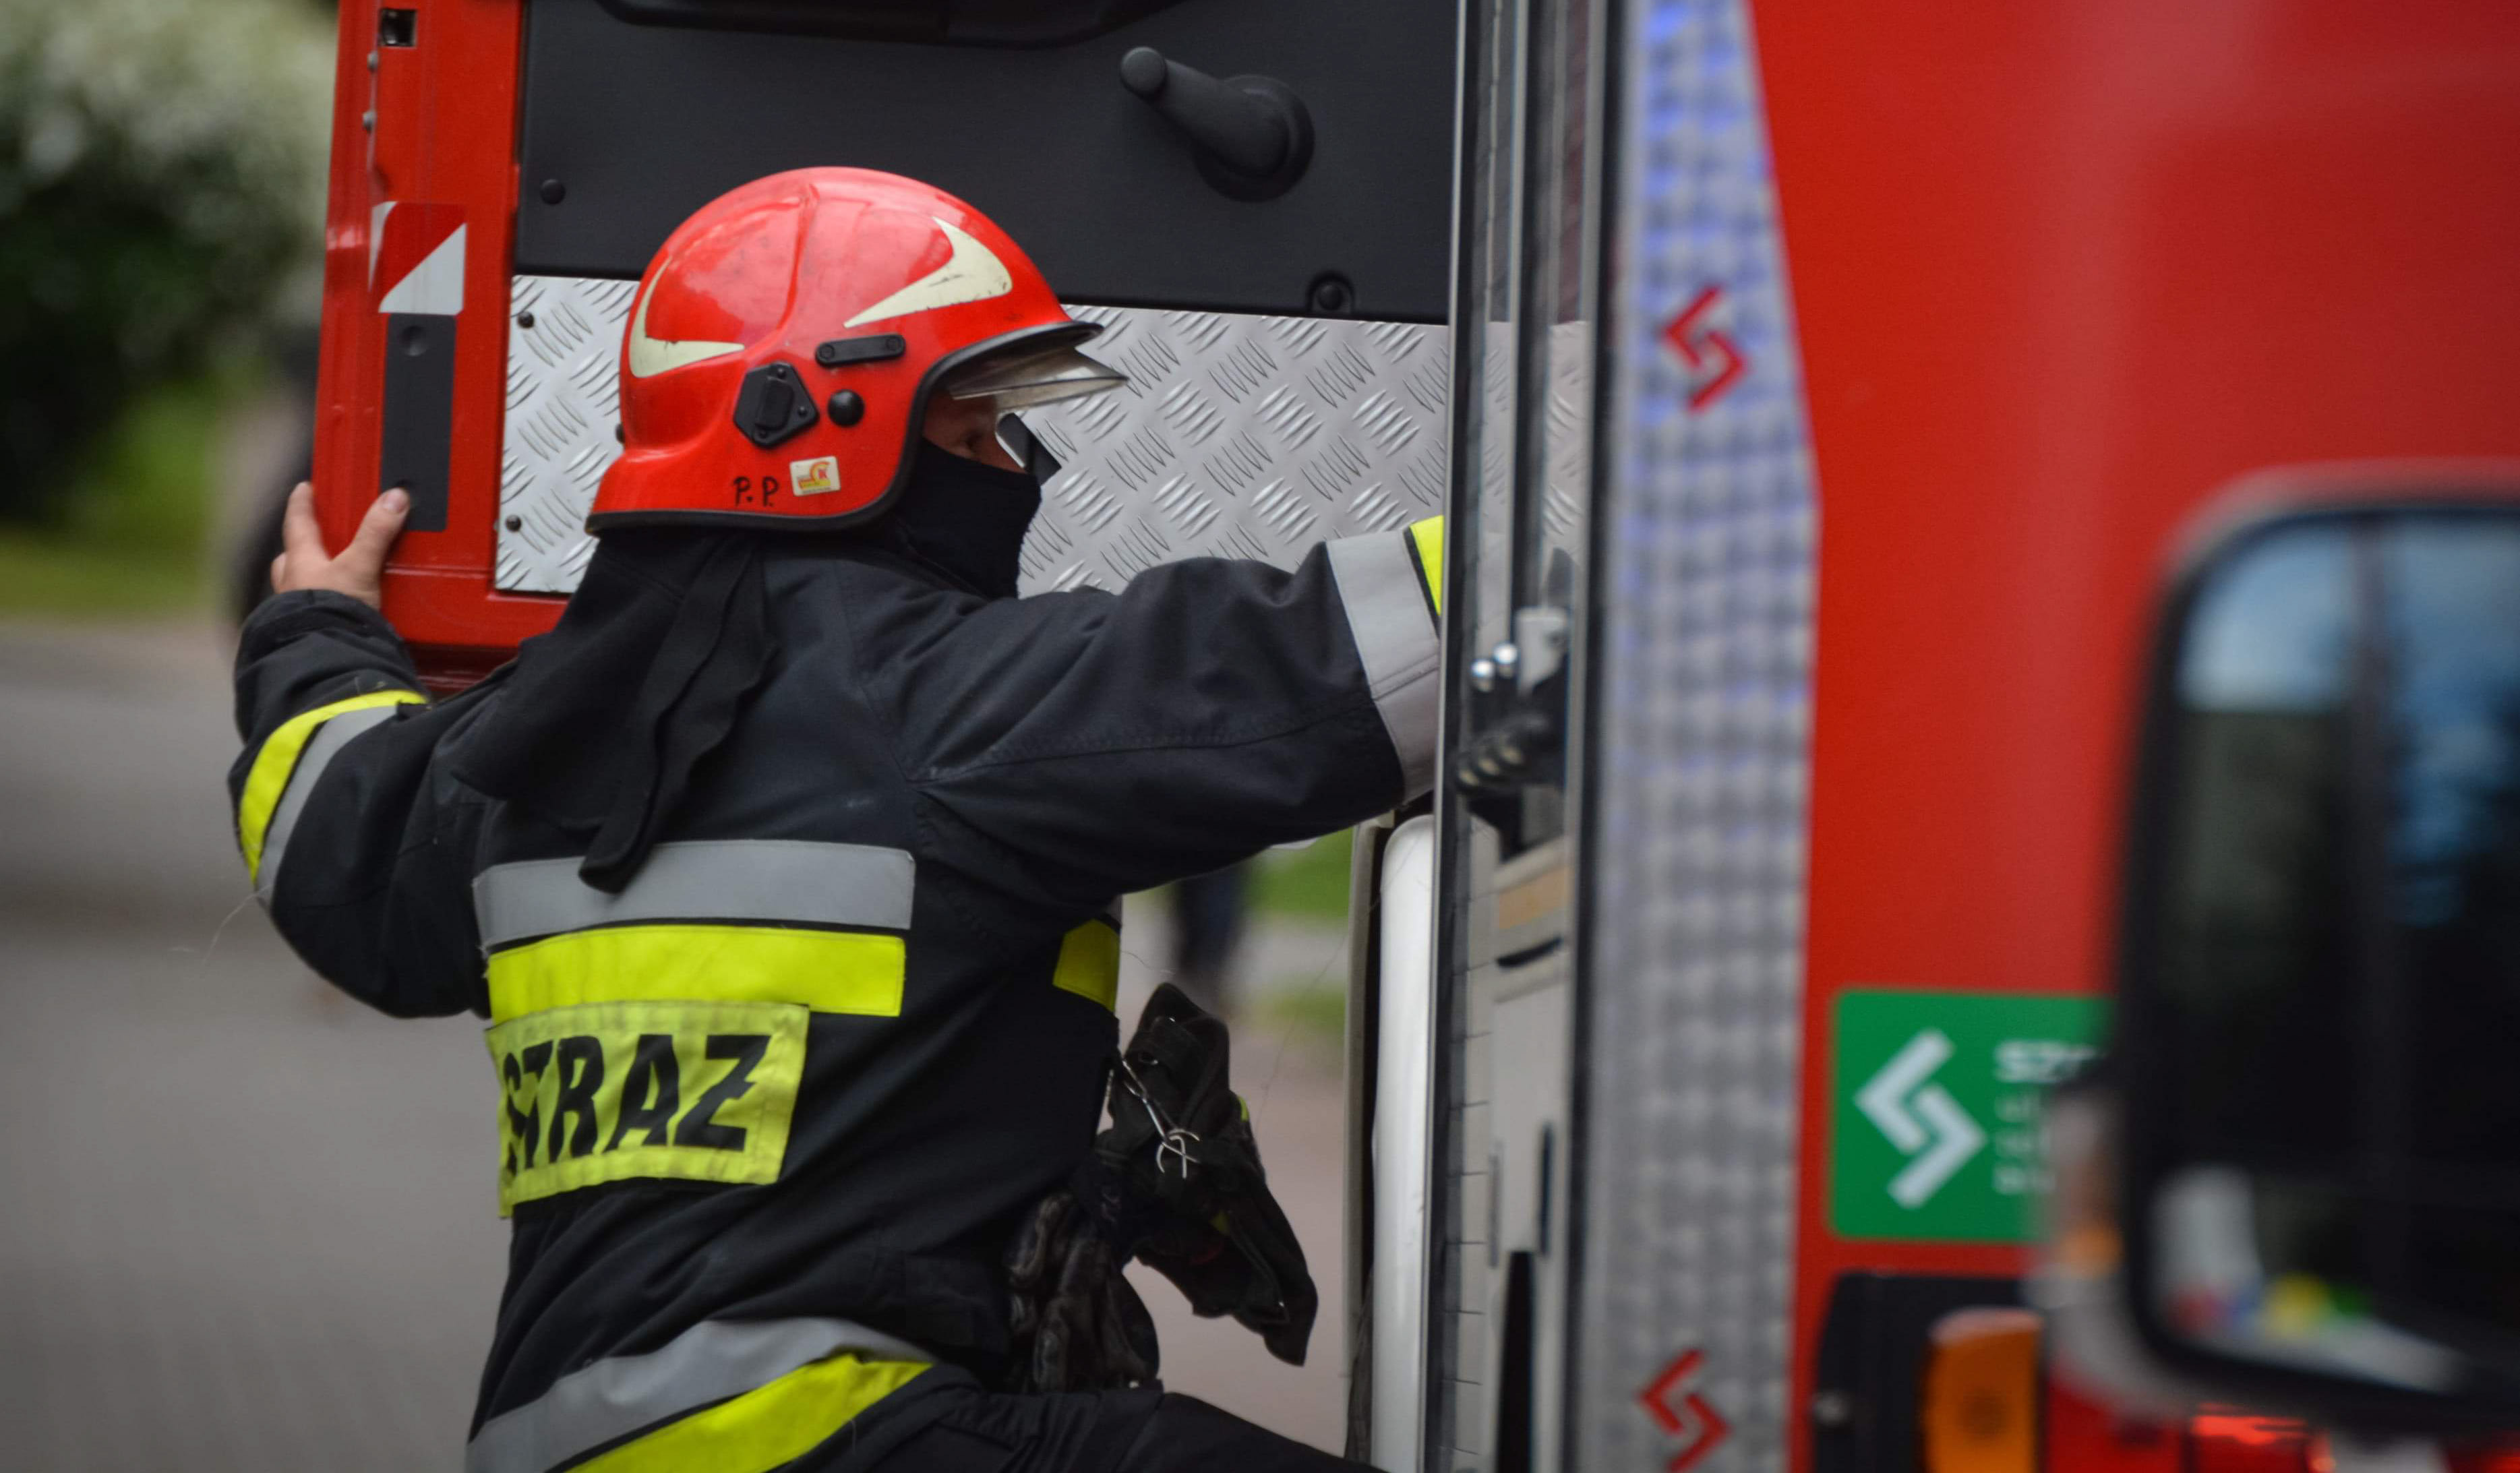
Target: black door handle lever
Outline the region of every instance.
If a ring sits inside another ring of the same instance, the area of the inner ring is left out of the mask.
[[[1309,165],[1313,144],[1312,123],[1303,103],[1288,87],[1273,78],[1249,75],[1219,79],[1167,58],[1152,47],[1136,47],[1121,58],[1122,83],[1191,139],[1197,167],[1213,188],[1234,198],[1254,201],[1277,197],[1294,185]]]

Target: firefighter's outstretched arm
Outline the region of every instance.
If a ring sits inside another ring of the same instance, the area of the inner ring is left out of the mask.
[[[240,635],[237,721],[245,746],[229,777],[238,834],[249,881],[285,938],[318,973],[384,1011],[404,1015],[448,1014],[475,1005],[479,962],[469,907],[432,904],[429,897],[462,896],[463,886],[397,884],[411,868],[461,863],[446,842],[471,810],[430,775],[430,758],[462,713],[428,705],[407,650],[377,608],[382,562],[408,510],[400,492],[382,497],[338,558],[325,554],[307,486],[292,492],[285,527],[286,550],[272,566],[276,596],[252,613]]]
[[[1154,567],[1115,595],[1083,590],[989,604],[905,659],[895,678],[913,781],[948,833],[998,850],[1043,899],[1081,907],[1233,862],[1271,844],[1314,837],[1387,810],[1429,786],[1435,755],[1442,518],[1323,545],[1292,573],[1261,562],[1199,558]]]

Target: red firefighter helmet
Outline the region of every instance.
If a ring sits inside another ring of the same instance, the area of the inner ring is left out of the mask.
[[[1022,249],[986,216],[946,193],[896,174],[828,166],[778,174],[739,188],[700,209],[672,234],[644,274],[625,337],[620,381],[624,452],[604,476],[588,521],[591,529],[658,522],[832,529],[880,514],[904,483],[931,394],[987,399],[1006,411],[1115,387],[1124,378],[1075,350],[1101,327],[1069,318]]]

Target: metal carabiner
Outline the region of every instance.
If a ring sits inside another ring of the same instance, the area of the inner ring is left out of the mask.
[[[1175,1124],[1157,1107],[1124,1054],[1119,1061],[1119,1067],[1127,1080],[1129,1091],[1148,1112],[1152,1123],[1161,1136],[1155,1149],[1155,1162],[1159,1175],[1164,1171],[1166,1155],[1170,1154],[1180,1161],[1179,1176],[1186,1183],[1197,1159],[1192,1149],[1201,1139],[1195,1133]]]
[[[1185,1183],[1190,1179],[1191,1170],[1197,1160],[1191,1148],[1199,1143],[1200,1137],[1185,1129],[1175,1128],[1165,1132],[1155,1150],[1155,1163],[1160,1175],[1164,1169],[1165,1158],[1168,1152],[1180,1160],[1180,1176]]]

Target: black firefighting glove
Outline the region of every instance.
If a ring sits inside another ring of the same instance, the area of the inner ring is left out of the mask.
[[[1141,1298],[1121,1272],[1126,1259],[1117,1223],[1098,1216],[1088,1204],[1109,1197],[1096,1183],[1098,1163],[1090,1158],[1071,1187],[1046,1197],[1024,1224],[1008,1258],[1013,1349],[1008,1389],[1027,1393],[1121,1389],[1154,1380],[1160,1363],[1155,1327]]]
[[[1108,1101],[1113,1122],[1065,1186],[1043,1201],[1021,1227],[1008,1260],[1014,1353],[1008,1389],[1025,1393],[1116,1389],[1154,1379],[1160,1359],[1151,1318],[1120,1269],[1133,1257],[1164,1273],[1203,1318],[1229,1315],[1256,1332],[1279,1360],[1301,1365],[1319,1302],[1299,1243],[1267,1186],[1246,1110],[1228,1087],[1230,1049],[1227,1027],[1168,984],[1158,988],[1113,1073]]]
[[[1168,983],[1151,997],[1111,1080],[1109,1106],[1113,1124],[1096,1139],[1093,1168],[1105,1198],[1096,1210],[1143,1261],[1172,1280],[1202,1318],[1229,1315],[1262,1337],[1271,1354],[1289,1364],[1302,1364],[1319,1303],[1300,1243],[1268,1187],[1246,1108],[1228,1086],[1231,1046],[1226,1025]]]

